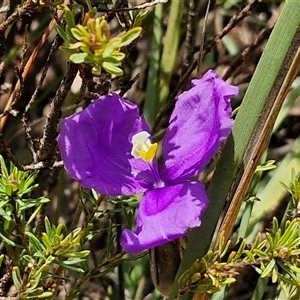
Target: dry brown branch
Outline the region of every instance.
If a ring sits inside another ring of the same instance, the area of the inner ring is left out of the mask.
[[[233,76],[233,72],[237,74],[238,71],[242,66],[245,61],[251,54],[256,49],[269,37],[273,29],[273,25],[272,27],[265,29],[263,29],[256,39],[253,44],[250,45],[246,48],[244,50],[233,62],[228,69],[223,77],[225,80],[229,78],[229,76]]]
[[[23,81],[25,80],[29,73],[33,65],[35,59],[41,48],[54,28],[56,21],[52,20],[48,26],[47,30],[45,32],[29,58],[24,68],[24,72],[22,73],[22,77]],[[10,110],[15,102],[16,97],[19,93],[21,89],[21,85],[19,80],[15,87],[15,88],[6,104],[4,111]],[[6,114],[0,121],[0,131],[3,131],[7,118]],[[28,9],[23,12],[22,10],[22,14],[23,14],[28,11],[30,6],[29,4],[33,5],[32,2],[27,2],[22,6]],[[57,13],[57,18],[58,20],[62,18],[64,13],[64,11],[60,9]],[[7,22],[11,17],[9,17],[4,23],[0,24],[0,33],[1,31],[1,25],[4,26],[3,24]],[[16,17],[11,21],[11,22],[15,21]],[[66,4],[70,1],[65,1],[65,5]],[[34,5],[38,7],[35,3]],[[10,24],[8,22],[7,26]]]
[[[51,103],[49,112],[47,116],[46,121],[44,128],[43,136],[40,142],[40,147],[38,153],[38,161],[43,160],[49,160],[53,159],[53,154],[55,151],[56,145],[55,141],[57,134],[57,125],[60,117],[62,104],[70,89],[78,70],[78,66],[74,64],[69,63],[67,70],[54,98]]]
[[[22,7],[16,9],[13,14],[10,15],[4,22],[0,24],[0,32],[5,31],[8,27],[10,25],[13,23],[23,15],[37,11],[41,10],[42,7],[36,4],[31,1],[26,1]]]
[[[185,45],[183,57],[183,63],[182,74],[184,74],[192,62],[194,53],[194,45],[196,33],[197,23],[197,6],[196,8],[197,1],[195,0],[190,0],[189,3],[188,23],[186,27],[187,29],[185,41]]]
[[[37,155],[36,151],[31,134],[31,128],[28,123],[29,123],[29,111],[36,99],[39,91],[45,78],[50,64],[50,60],[54,52],[57,48],[58,44],[57,43],[57,39],[55,39],[52,44],[51,48],[46,61],[45,66],[42,72],[40,79],[30,100],[26,106],[23,115],[22,119],[23,125],[25,132],[25,136],[27,141],[27,145],[30,151],[33,158],[33,162],[37,164]]]

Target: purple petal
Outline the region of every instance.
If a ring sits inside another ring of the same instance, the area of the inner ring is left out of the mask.
[[[161,178],[165,183],[172,184],[184,181],[195,175],[205,167],[217,152],[220,145],[228,136],[232,128],[231,109],[228,99],[238,94],[238,88],[228,84],[220,78],[210,69],[201,79],[193,80],[191,89],[179,95],[175,108],[171,117],[169,126],[166,132],[163,143],[163,164],[160,172]]]
[[[133,158],[131,154],[132,145],[131,141],[133,135],[141,131],[151,132],[143,117],[140,117],[137,105],[125,100],[115,94],[108,96],[103,96],[91,104],[85,109],[79,113],[69,117],[63,120],[60,133],[58,137],[58,141],[62,158],[66,169],[72,178],[79,180],[82,186],[95,189],[101,193],[112,196],[133,194],[144,191],[153,186],[153,179],[148,164],[142,160]]]
[[[124,230],[121,237],[121,244],[125,251],[133,254],[151,248],[161,245],[167,242],[186,235],[188,228],[198,227],[201,224],[200,217],[208,205],[208,201],[204,187],[200,182],[187,182],[185,183],[147,191],[143,197],[140,204],[136,225],[137,228],[135,233],[127,229]]]

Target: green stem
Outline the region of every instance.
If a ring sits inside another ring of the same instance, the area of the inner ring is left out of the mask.
[[[181,10],[183,2],[184,1],[172,0],[171,5],[170,12],[166,34],[164,41],[164,45],[162,55],[160,66],[160,77],[159,88],[160,86],[159,100],[161,104],[165,102],[169,94],[170,83],[171,79],[178,53],[178,48],[180,36],[181,16]]]
[[[154,17],[153,34],[151,52],[151,57],[150,57],[148,77],[147,84],[145,100],[144,109],[143,113],[145,117],[147,122],[152,129],[155,117],[159,110],[158,91],[158,83],[159,63],[161,52],[161,41],[163,32],[162,28],[163,6],[164,5],[160,4],[155,7]]]

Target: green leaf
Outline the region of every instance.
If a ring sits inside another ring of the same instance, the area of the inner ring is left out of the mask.
[[[33,182],[30,182],[35,180],[36,176],[30,176],[28,181],[28,179],[27,177],[24,182],[24,179],[20,179],[19,183],[19,189],[18,196],[20,196],[20,197],[29,193],[38,187],[38,184],[33,184]]]
[[[125,57],[125,54],[121,52],[117,51],[115,51],[111,53],[109,57],[110,58],[111,58],[118,62],[122,61]]]
[[[21,289],[22,283],[22,279],[21,277],[19,268],[16,266],[14,266],[12,270],[12,276],[13,282],[17,291],[20,291]]]
[[[249,250],[245,250],[244,253],[252,262],[256,262],[256,261],[253,255]]]
[[[298,235],[298,230],[294,230],[296,229],[295,227],[297,226],[290,226],[290,227],[286,229],[278,242],[278,245],[283,246],[285,246],[289,244],[289,242],[295,240]],[[295,225],[297,225],[296,223]]]
[[[90,251],[88,250],[82,250],[84,251],[74,252],[64,253],[63,255],[64,257],[73,258],[82,258],[87,257],[90,253]]]
[[[59,49],[64,52],[69,56],[75,52],[76,51],[77,53],[77,49],[75,50],[69,49],[69,48],[64,46],[60,46]]]
[[[63,224],[58,224],[58,225],[55,229],[55,234],[60,235],[65,229],[66,231],[66,226]]]
[[[42,274],[42,272],[38,272],[37,274],[34,274],[33,278],[30,282],[31,285],[30,288],[29,288],[25,291],[30,294],[31,293],[35,292],[35,291],[37,288],[40,282]]]
[[[257,167],[255,171],[256,172],[261,172],[271,170],[276,168],[276,165],[274,164],[275,162],[275,160],[270,160],[266,162],[265,163],[258,166]]]
[[[42,204],[38,206],[30,216],[27,222],[26,221],[26,226],[28,226],[35,218],[40,211],[42,207]]]
[[[93,9],[92,5],[91,0],[86,0],[86,3],[88,7],[88,11],[90,16],[93,17],[95,16],[93,15],[97,12],[96,8]]]
[[[268,264],[264,271],[263,272],[260,276],[263,278],[269,276],[276,264],[276,263],[275,259],[272,259]]]
[[[28,300],[33,299],[31,300],[42,299],[49,298],[53,296],[51,292],[47,291],[45,292],[42,291],[44,290],[40,287],[36,289],[35,290],[35,291],[29,295],[24,293],[26,295],[21,295],[20,299]]]
[[[237,281],[236,280],[235,278],[226,278],[223,282],[222,280],[222,285],[229,285]]]
[[[300,255],[300,249],[294,249],[296,250],[291,250],[290,253],[291,256],[296,256]]]
[[[261,250],[257,249],[253,249],[253,251],[252,252],[258,255],[263,258],[268,258],[268,254]]]
[[[67,34],[61,26],[57,24],[55,24],[55,29],[59,35],[64,41],[68,42],[75,42],[76,40],[71,37]],[[73,41],[71,40],[73,39]]]
[[[76,64],[79,64],[84,63],[86,58],[87,58],[88,54],[86,53],[75,53],[71,55],[69,59],[70,59],[70,61]]]
[[[108,43],[107,42],[110,36],[110,31],[109,26],[106,20],[102,17],[95,19],[95,25],[93,30],[91,31],[94,32],[96,35],[96,39],[102,44]]]
[[[116,76],[122,76],[123,74],[123,70],[121,68],[117,67],[112,64],[107,62],[103,62],[102,67],[109,73]]]
[[[0,267],[1,267],[4,257],[5,257],[4,254],[1,254],[0,257]]]
[[[135,27],[129,30],[124,34],[120,37],[122,38],[121,41],[120,47],[126,46],[133,42],[133,41],[139,37],[142,31],[142,28],[140,27]]]
[[[110,56],[106,58],[105,58],[103,62],[102,61],[102,65],[104,62],[108,63],[117,67],[121,65],[121,62],[114,58],[115,57]]]
[[[65,8],[63,8],[65,12],[65,19],[67,24],[69,28],[72,28],[76,26],[75,23],[74,17],[73,14],[70,9],[66,6],[63,7]]]
[[[44,223],[45,225],[45,229],[47,234],[50,238],[51,241],[53,238],[53,232],[51,224],[48,218],[49,217],[45,217]]]
[[[120,48],[120,47],[122,40],[121,38],[112,38],[107,44],[103,46],[103,50],[102,57],[105,58],[109,57],[111,54],[113,52]]]
[[[44,292],[36,297],[38,298],[36,299],[43,299],[48,298],[53,296],[52,292],[48,291]]]
[[[73,37],[75,37],[75,39],[81,41],[83,39],[82,32],[83,31],[81,31],[76,27],[71,29],[71,34],[72,32]]]
[[[11,246],[16,247],[17,247],[17,244],[9,239],[0,232],[0,240],[4,243]]]
[[[63,265],[67,265],[67,266],[79,264],[87,261],[85,260],[87,259],[70,259],[72,260],[68,260],[61,262]]]
[[[266,232],[266,237],[269,243],[269,247],[270,249],[274,249],[277,245],[278,244],[274,244],[274,242],[273,238],[269,232]]]
[[[82,268],[78,267],[76,267],[72,265],[65,264],[65,262],[57,261],[55,261],[55,263],[69,270],[74,271],[80,273],[85,273],[85,272]]]
[[[47,252],[47,251],[43,244],[41,243],[35,235],[30,232],[25,232],[25,233],[28,237],[30,242],[34,249],[33,248],[34,252],[42,251],[40,252],[45,253]]]
[[[292,271],[300,274],[300,268],[297,267],[297,266],[290,264],[288,266]]]
[[[0,164],[2,176],[3,177],[7,179],[8,179],[9,176],[7,168],[4,160],[2,156],[0,154]]]
[[[0,216],[6,220],[6,221],[11,222],[12,220],[12,213],[10,208],[6,208],[6,212],[4,209],[0,208]]]
[[[42,239],[43,243],[47,249],[47,252],[52,254],[53,250],[49,237],[46,233],[42,233]]]
[[[42,198],[32,199],[17,198],[16,201],[19,205],[19,212],[21,212],[27,209],[37,206],[41,204],[46,203],[50,201],[49,199],[45,197],[40,197]]]
[[[137,27],[141,25],[142,21],[146,16],[147,15],[150,13],[150,10],[138,10],[134,17],[133,27]],[[158,6],[162,6],[162,4],[158,4],[157,6],[156,4],[156,8]]]

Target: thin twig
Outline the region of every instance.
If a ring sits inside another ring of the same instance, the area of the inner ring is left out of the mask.
[[[127,252],[123,251],[122,252],[117,254],[113,257],[107,260],[99,266],[93,269],[87,273],[84,277],[77,281],[67,293],[64,297],[63,300],[69,299],[68,298],[69,296],[85,282],[89,280],[92,277],[96,275],[101,272],[101,271],[104,267],[108,266],[118,260],[123,257],[126,253]]]
[[[0,299],[7,294],[7,290],[8,291],[11,284],[12,272],[12,263],[11,259],[6,259],[6,270],[5,274],[1,277],[0,282]]]
[[[10,160],[18,169],[22,170],[23,167],[19,162],[11,151],[10,148],[7,147],[4,137],[2,132],[0,130],[0,151],[4,151],[7,156]]]
[[[78,66],[69,62],[67,70],[63,79],[57,91],[55,96],[50,105],[50,109],[48,114],[46,120],[44,127],[43,136],[40,142],[40,145],[38,153],[38,160],[47,160],[51,159],[55,151],[56,145],[55,141],[57,134],[57,125],[60,117],[62,104],[67,95],[76,76],[78,70]]]
[[[243,64],[246,60],[253,52],[253,51],[261,45],[270,35],[272,31],[274,26],[271,26],[273,27],[263,29],[255,40],[254,43],[245,48],[241,54],[234,60],[228,69],[223,77],[225,81],[226,80],[231,76],[234,74],[238,74],[239,71]]]
[[[37,171],[42,169],[57,168],[63,167],[63,163],[62,161],[50,162],[40,162],[28,165],[24,165],[20,164],[20,163],[11,151],[9,147],[7,146],[2,132],[0,132],[0,151],[4,151],[4,152],[10,160],[19,170],[24,171]]]
[[[197,0],[190,0],[189,3],[189,9],[187,27],[186,25],[187,30],[185,40],[184,46],[183,61],[183,65],[182,74],[184,74],[193,60],[194,51],[194,42],[196,34],[197,21],[198,21],[196,17],[197,16],[196,9],[196,4]]]
[[[48,169],[59,168],[63,167],[63,162],[61,161],[57,161],[53,162],[40,162],[33,164],[21,166],[21,170],[26,171],[31,171],[29,170],[36,171],[43,169]]]
[[[92,222],[92,218],[93,219],[95,214],[98,210],[99,207],[106,197],[105,195],[100,195],[97,200],[95,205],[94,205],[92,210],[86,218],[86,224],[90,224],[88,223]]]
[[[41,10],[42,7],[39,6],[30,1],[26,1],[24,5],[21,7],[16,9],[5,21],[0,24],[0,32],[5,31],[8,27],[10,25],[18,19],[23,15],[33,11],[37,11]]]
[[[155,5],[160,4],[164,4],[168,2],[168,0],[155,0],[151,2],[147,2],[133,7],[125,7],[119,8],[105,9],[101,8],[97,10],[100,12],[108,12],[113,13],[125,11],[131,11],[135,10],[144,9],[155,6]]]
[[[139,79],[140,75],[139,73],[135,75],[126,85],[122,87],[120,92],[119,94],[120,96],[124,96],[124,95],[127,91],[131,89],[132,85]]]
[[[28,33],[28,27],[26,24],[25,29],[25,35],[22,47],[21,56],[21,60],[20,65],[19,67],[15,66],[14,68],[16,75],[18,79],[19,87],[20,87],[15,94],[15,96],[12,100],[10,107],[13,108],[14,104],[21,98],[24,85],[24,79],[22,75],[24,71],[24,66],[25,58],[27,53],[28,47],[27,37]],[[2,123],[2,118],[1,121]]]
[[[16,231],[20,238],[22,242],[22,246],[23,246],[27,253],[30,253],[29,249],[28,244],[27,238],[23,229],[21,225],[21,220],[19,216],[17,206],[16,198],[14,195],[9,197],[9,201],[12,208],[12,213],[15,223],[15,227]]]
[[[212,1],[208,0],[205,14],[203,26],[201,36],[201,41],[200,48],[197,65],[197,77],[201,76],[200,75],[200,68],[202,60],[204,55],[203,51],[205,36],[206,27],[208,18],[209,11],[211,3],[211,2]]]
[[[62,161],[50,162],[40,162],[28,165],[24,165],[20,164],[20,163],[11,151],[9,147],[7,146],[2,132],[0,130],[0,151],[4,151],[4,152],[10,160],[19,170],[24,171],[37,171],[42,169],[51,168],[56,168],[64,166]]]
[[[31,153],[33,158],[33,162],[37,164],[37,155],[31,134],[31,128],[29,125],[29,111],[35,101],[46,76],[49,67],[49,63],[54,51],[57,47],[58,43],[57,42],[57,37],[53,42],[46,61],[45,66],[42,72],[40,79],[30,100],[26,106],[23,115],[22,119],[23,125],[25,131],[25,135],[27,142],[27,146]]]

